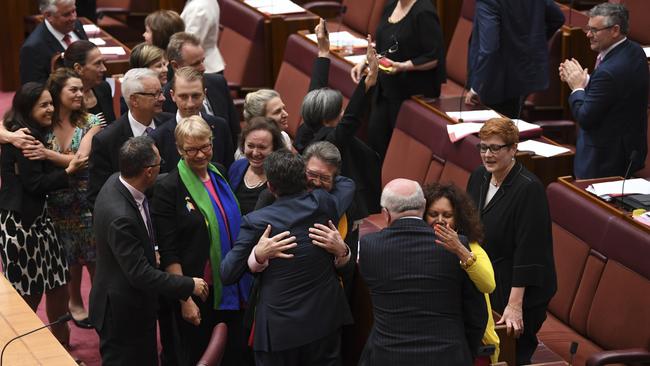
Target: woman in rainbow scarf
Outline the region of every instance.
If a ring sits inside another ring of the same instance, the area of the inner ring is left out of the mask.
[[[238,283],[230,286],[222,286],[219,275],[220,260],[230,251],[238,235],[241,218],[238,202],[223,174],[211,163],[212,151],[212,139],[210,127],[199,115],[181,119],[175,130],[175,139],[181,159],[173,170],[155,185],[152,213],[160,256],[160,268],[168,272],[203,278],[212,288],[206,303],[195,297],[174,304],[174,321],[177,332],[174,339],[178,365],[195,365],[208,345],[213,327],[221,321],[228,325],[228,340],[222,365],[240,365],[244,363],[241,358],[244,353],[245,340],[242,329],[243,305],[247,303],[251,280],[250,275],[244,275]]]

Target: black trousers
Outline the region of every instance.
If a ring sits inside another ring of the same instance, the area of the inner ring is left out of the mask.
[[[378,153],[383,162],[395,125],[398,113],[403,102],[403,99],[389,99],[383,96],[379,90],[376,90],[373,100],[372,107],[369,118],[368,133],[368,144],[374,151]]]
[[[265,352],[255,351],[255,356],[256,366],[337,366],[341,366],[340,348],[341,342],[340,329],[327,336],[302,346],[283,351],[269,352]]]
[[[523,105],[524,97],[517,97],[497,103],[493,104],[488,104],[487,106],[502,114],[511,119],[516,119],[520,118],[521,112]]]
[[[531,358],[537,347],[538,343],[537,334],[547,316],[546,314],[547,304],[546,304],[532,308],[523,309],[523,315],[524,331],[516,341],[516,364],[519,365],[531,364]]]

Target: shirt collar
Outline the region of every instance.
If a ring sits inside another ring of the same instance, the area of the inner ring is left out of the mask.
[[[423,218],[418,216],[403,216],[405,217],[401,217],[397,220],[408,219],[412,219],[423,220]]]
[[[45,25],[50,33],[60,42],[63,42],[63,38],[65,35],[65,34],[60,32],[53,27],[47,19],[44,20]]]
[[[120,174],[119,178],[120,182],[124,185],[133,197],[137,204],[141,206],[142,206],[143,202],[145,198],[145,194],[134,187],[124,180],[122,176]]]
[[[627,37],[622,37],[624,38],[612,45],[608,48],[605,50],[600,52],[599,55],[601,60],[603,60],[609,52],[622,43],[626,40],[627,40]]]
[[[148,126],[143,124],[135,119],[132,114],[130,110],[128,112],[128,118],[130,126],[135,137],[143,135],[148,127],[154,129],[156,128],[155,123],[151,122]]]

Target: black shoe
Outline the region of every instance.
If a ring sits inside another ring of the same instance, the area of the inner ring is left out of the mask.
[[[94,327],[90,322],[88,318],[87,317],[83,319],[79,320],[78,320],[73,317],[72,319],[75,325],[80,328],[87,329],[93,329]]]

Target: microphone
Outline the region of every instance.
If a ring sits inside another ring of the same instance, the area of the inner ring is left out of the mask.
[[[462,118],[462,114],[464,101],[466,89],[466,84],[463,88],[459,102],[459,117],[457,122],[459,123],[463,123],[464,121]]]
[[[41,327],[39,327],[26,333],[17,336],[11,339],[5,344],[0,353],[0,366],[3,364],[3,358],[5,350],[9,344],[18,339],[33,333],[37,331],[57,324],[66,322],[72,320],[72,316],[69,312],[56,320]]]
[[[624,189],[625,181],[629,178],[630,170],[634,161],[636,158],[637,154],[637,150],[633,150],[630,155],[629,160],[629,162],[626,170],[622,184],[621,198],[621,202],[625,203],[624,202],[623,198],[625,194]]]
[[[575,342],[571,342],[570,349],[570,359],[569,366],[572,366],[574,362],[575,355],[577,352],[577,348],[578,350],[579,343],[574,341]]]

